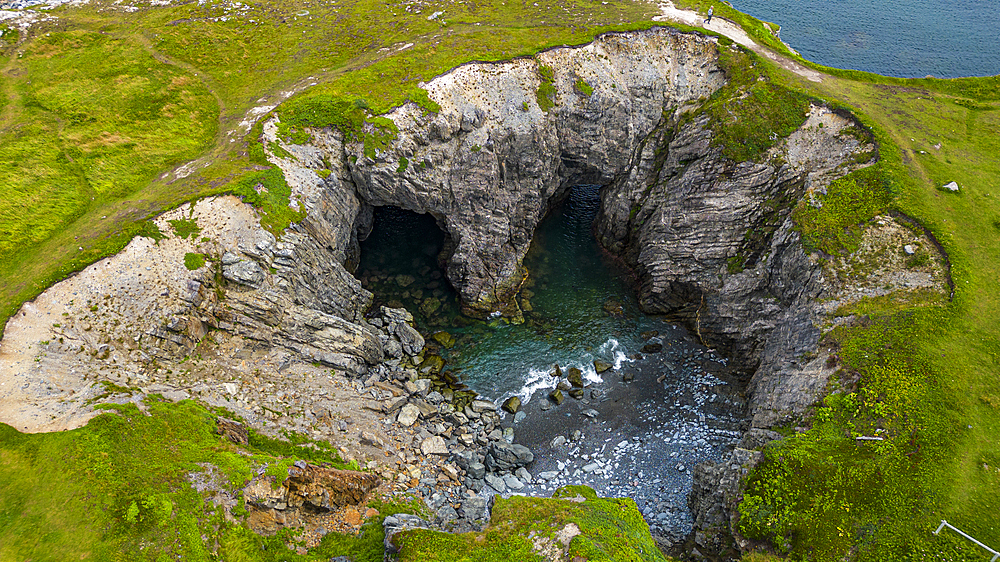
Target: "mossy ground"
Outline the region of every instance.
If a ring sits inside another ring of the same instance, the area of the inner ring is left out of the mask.
[[[859,234],[873,216],[893,209],[918,219],[941,242],[951,261],[955,292],[953,301],[916,295],[912,298],[881,297],[860,302],[837,312],[856,319],[830,333],[827,341],[837,348],[839,371],[823,404],[818,404],[804,434],[790,431],[788,438],[768,449],[763,465],[752,474],[742,506],[741,530],[796,560],[980,560],[984,551],[947,531],[938,536],[931,534],[943,518],[993,547],[1000,545],[1000,525],[995,514],[1000,505],[1000,464],[996,444],[1000,438],[1000,412],[992,399],[1000,388],[1000,332],[997,327],[1000,287],[993,264],[1000,251],[998,191],[1000,187],[1000,91],[997,77],[944,80],[905,80],[824,68],[806,61],[808,66],[828,72],[817,85],[774,66],[774,81],[851,110],[871,129],[879,148],[879,163],[836,181],[818,201],[820,206],[799,206],[794,215],[807,246],[831,254],[846,254],[857,248]],[[942,189],[943,184],[955,180],[962,186],[957,194]],[[857,442],[858,435],[881,436],[882,442]],[[747,30],[764,45],[760,31]]]
[[[250,108],[280,100],[280,93],[319,83],[311,92],[362,101],[372,116],[408,99],[424,104],[430,102],[417,84],[468,60],[499,60],[533,53],[553,45],[583,43],[606,29],[649,26],[656,6],[636,0],[607,4],[594,0],[545,0],[533,3],[483,2],[428,2],[416,7],[401,3],[360,0],[331,3],[296,0],[251,4],[205,2],[163,6],[141,5],[133,12],[109,0],[97,0],[85,5],[53,10],[54,20],[33,26],[27,35],[6,31],[0,40],[6,78],[0,86],[0,178],[7,187],[0,196],[0,314],[2,324],[24,302],[69,273],[121,249],[134,235],[145,233],[144,219],[191,199],[224,191],[256,196],[274,231],[302,217],[293,203],[290,209],[282,180],[259,165],[237,126]],[[171,168],[189,162],[185,173],[173,174]],[[445,12],[439,19],[427,19],[435,11]]]
[[[0,423],[0,528],[0,560],[64,561],[69,560],[326,560],[320,555],[298,556],[285,545],[295,539],[290,534],[261,539],[240,522],[231,522],[208,499],[215,492],[199,493],[189,484],[188,473],[207,474],[205,466],[214,466],[220,488],[234,492],[245,486],[256,469],[265,465],[286,467],[294,458],[349,468],[328,448],[295,445],[296,436],[289,442],[271,439],[252,433],[250,446],[239,448],[215,434],[215,414],[190,401],[174,404],[151,397],[145,400],[146,414],[132,404],[107,407],[108,412],[95,418],[85,427],[67,432],[26,435]]]
[[[546,545],[554,546],[561,556],[564,548],[556,534],[568,524],[575,524],[581,532],[569,542],[566,552],[567,559],[581,559],[593,561],[667,561],[649,535],[649,529],[633,500],[626,498],[599,498],[591,488],[584,486],[569,486],[557,490],[550,499],[515,496],[505,499],[497,499],[494,505],[489,526],[480,533],[450,534],[434,531],[418,530],[399,535],[400,562],[430,562],[473,561],[493,562],[546,560],[539,553]]]

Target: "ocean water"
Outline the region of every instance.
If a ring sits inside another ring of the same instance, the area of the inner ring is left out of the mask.
[[[828,66],[860,70],[896,77],[922,77],[928,75],[945,78],[1000,74],[1000,0],[846,0],[731,0],[734,7],[759,19],[779,24],[781,38],[807,59]]]
[[[636,301],[633,274],[600,248],[591,232],[599,205],[599,186],[576,186],[565,201],[540,223],[524,263],[531,274],[520,295],[527,308],[524,324],[512,324],[501,318],[485,322],[460,316],[456,295],[445,279],[436,258],[444,243],[444,235],[429,216],[387,208],[377,209],[372,234],[362,244],[362,255],[357,274],[363,285],[376,295],[376,304],[405,307],[414,314],[419,330],[427,334],[443,329],[456,338],[456,346],[437,350],[446,362],[445,368],[474,390],[495,401],[517,394],[525,403],[542,396],[559,381],[550,375],[554,365],[579,368],[590,383],[603,384],[605,376],[619,376],[617,370],[626,365],[654,331],[667,347],[687,336],[681,327],[642,313]],[[604,376],[596,372],[594,360],[606,361],[616,367]]]

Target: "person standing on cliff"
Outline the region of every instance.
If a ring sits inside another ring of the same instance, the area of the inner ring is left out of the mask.
[[[707,16],[708,16],[705,22],[706,25],[710,24],[711,20],[713,16],[714,9],[714,5],[709,7],[709,11],[708,9]]]

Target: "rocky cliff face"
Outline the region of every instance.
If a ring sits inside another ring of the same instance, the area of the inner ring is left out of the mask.
[[[789,217],[790,211],[807,190],[820,189],[835,177],[847,173],[849,157],[862,148],[856,139],[840,133],[853,122],[815,105],[804,125],[757,162],[733,162],[723,157],[721,147],[712,147],[712,134],[698,118],[680,127],[667,120],[643,148],[635,169],[605,189],[597,227],[600,242],[638,268],[641,277],[640,302],[648,312],[667,314],[687,322],[706,344],[726,348],[738,366],[755,374],[751,382],[751,412],[755,426],[768,427],[798,413],[811,403],[831,373],[808,359],[816,355],[820,320],[816,299],[829,289],[819,265],[805,254]]]
[[[42,366],[23,361],[28,371],[52,367],[63,371],[83,359],[59,359],[85,351],[102,360],[118,351],[141,372],[145,361],[180,359],[191,353],[211,328],[264,349],[277,349],[360,376],[382,361],[416,353],[420,344],[409,330],[374,326],[363,319],[372,297],[348,271],[358,259],[358,240],[370,230],[372,206],[391,205],[433,215],[448,235],[447,274],[469,312],[482,316],[497,313],[518,317],[515,294],[526,273],[521,263],[538,222],[576,183],[606,184],[598,230],[601,243],[633,264],[641,274],[643,307],[689,320],[706,343],[728,347],[746,368],[758,371],[752,383],[755,425],[767,426],[807,405],[824,380],[822,370],[806,358],[815,353],[818,331],[810,303],[824,290],[822,272],[804,255],[787,218],[788,209],[807,189],[818,187],[858,148],[856,139],[838,134],[847,121],[816,107],[805,126],[757,164],[726,161],[702,119],[680,119],[724,83],[715,39],[661,28],[642,32],[608,34],[583,47],[553,49],[534,57],[500,63],[463,65],[425,85],[442,110],[430,115],[411,102],[388,114],[400,131],[389,145],[367,157],[362,142],[344,140],[336,130],[317,130],[308,145],[288,145],[279,138],[274,118],[264,125],[265,147],[277,141],[291,156],[270,155],[293,187],[293,200],[306,206],[307,218],[276,238],[258,226],[252,212],[234,209],[232,201],[218,200],[175,211],[159,220],[162,231],[185,213],[206,229],[201,240],[136,241],[117,263],[118,277],[95,265],[66,289],[102,295],[116,306],[82,310],[79,302],[66,307],[67,325],[102,323],[108,333],[73,331],[85,346],[48,349]],[[210,255],[210,267],[188,271],[180,267],[186,251]],[[11,323],[40,324],[45,320],[28,318],[29,307]],[[139,266],[156,268],[142,278]]]
[[[411,103],[387,115],[400,127],[397,142],[369,159],[360,143],[345,145],[351,179],[359,196],[371,205],[393,205],[434,216],[451,239],[446,271],[468,311],[481,316],[498,312],[517,317],[520,313],[513,298],[526,274],[521,263],[539,221],[572,185],[583,183],[609,184],[635,166],[636,150],[662,121],[664,112],[709,95],[723,84],[714,40],[660,29],[647,32],[606,35],[583,47],[554,49],[529,58],[494,64],[468,64],[426,84],[430,97],[442,106],[438,114],[427,114]],[[553,106],[544,110],[539,104],[540,88],[546,83],[554,86]]]

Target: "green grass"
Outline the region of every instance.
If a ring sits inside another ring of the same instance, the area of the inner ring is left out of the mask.
[[[286,468],[294,458],[327,463],[346,468],[331,448],[309,443],[302,437],[290,434],[291,442],[267,438],[252,432],[250,445],[241,453],[234,445],[215,434],[214,414],[190,401],[173,404],[147,398],[148,416],[133,405],[115,406],[80,429],[50,434],[22,434],[0,423],[0,497],[0,560],[64,561],[69,560],[231,560],[316,561],[356,551],[373,541],[332,534],[322,548],[301,556],[284,546],[295,538],[287,532],[274,537],[258,537],[240,522],[231,523],[187,482],[186,474],[204,471],[199,462],[217,466],[223,488],[237,492],[250,478],[255,467],[264,464]],[[383,516],[399,510],[413,510],[413,504],[378,504]],[[220,546],[218,556],[211,554],[216,540]]]
[[[554,534],[568,524],[575,523],[582,532],[570,542],[567,557],[595,561],[667,561],[649,534],[649,529],[633,500],[626,498],[598,498],[592,489],[584,486],[571,486],[558,489],[551,499],[533,498],[516,496],[495,501],[489,526],[481,533],[450,534],[433,531],[417,530],[400,535],[397,541],[402,562],[492,561],[499,562],[514,560],[527,562],[545,560],[534,551],[531,536],[553,538]],[[581,496],[587,500],[580,503],[566,499]]]
[[[880,156],[879,163],[835,182],[815,206],[801,205],[794,215],[807,246],[837,255],[856,249],[861,229],[873,215],[893,209],[915,218],[928,227],[948,252],[956,288],[953,302],[942,299],[940,290],[866,300],[838,312],[858,315],[859,320],[830,334],[843,364],[830,396],[816,408],[809,431],[788,437],[766,453],[765,461],[750,479],[739,527],[751,537],[767,540],[796,560],[981,560],[982,550],[952,534],[931,535],[943,518],[990,545],[1000,545],[1000,527],[994,514],[1000,505],[1000,475],[995,443],[1000,439],[1000,420],[990,398],[998,394],[997,368],[1000,363],[1000,334],[994,322],[1000,312],[1000,287],[993,264],[1000,247],[994,224],[1000,215],[1000,164],[992,156],[1000,151],[1000,107],[994,103],[996,78],[900,81],[850,73],[833,73],[816,85],[776,69],[775,81],[848,108],[874,133]],[[854,435],[874,435],[878,429],[885,442],[857,444]],[[952,179],[963,185],[959,194],[946,193],[939,188]]]
[[[7,186],[0,201],[0,323],[46,287],[86,265],[120,250],[150,216],[199,197],[226,192],[241,193],[264,211],[266,226],[275,232],[300,219],[297,201],[285,201],[283,180],[267,173],[259,136],[230,143],[230,135],[247,110],[292,88],[301,88],[310,75],[320,84],[298,99],[335,94],[351,101],[362,100],[373,123],[376,115],[409,99],[430,111],[436,110],[419,83],[468,60],[501,60],[534,53],[554,45],[583,43],[609,29],[649,27],[656,7],[638,0],[612,4],[589,0],[548,0],[515,6],[499,0],[469,4],[430,3],[418,14],[400,4],[357,0],[322,6],[294,0],[247,6],[245,13],[228,13],[226,22],[210,20],[227,14],[212,3],[141,8],[133,13],[119,12],[110,0],[98,0],[83,6],[59,9],[59,21],[39,25],[20,41],[25,56],[7,61],[7,79],[0,86],[0,178]],[[183,179],[164,172],[197,158],[199,165]],[[389,137],[375,133],[365,144],[372,151]],[[425,19],[436,8],[445,11],[444,21]],[[263,184],[269,194],[248,193]],[[0,41],[14,40],[9,31]]]
[[[205,265],[205,257],[203,254],[195,253],[186,253],[184,259],[185,267],[189,270],[195,270],[199,269]]]
[[[788,136],[802,125],[808,112],[810,99],[804,94],[776,83],[772,78],[773,71],[757,57],[735,46],[720,49],[719,63],[726,73],[727,83],[713,94],[698,111],[709,117],[709,126],[713,131],[713,144],[722,146],[725,157],[739,162],[759,159],[767,150]]]
[[[538,73],[540,84],[536,93],[536,100],[540,108],[543,112],[547,112],[553,108],[557,102],[557,93],[554,84],[554,72],[552,68],[544,65],[538,65]]]
[[[827,188],[827,194],[816,197],[815,201],[802,200],[792,215],[801,234],[804,246],[811,251],[818,250],[830,255],[845,255],[857,250],[860,244],[864,228],[871,219],[887,210],[893,199],[892,187],[882,171],[882,166],[878,164],[851,173],[835,180]]]

